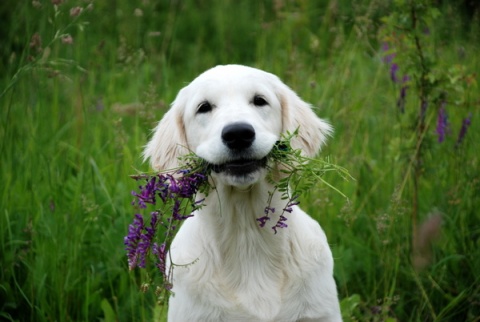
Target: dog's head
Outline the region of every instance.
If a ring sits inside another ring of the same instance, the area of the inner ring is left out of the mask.
[[[155,170],[165,170],[179,167],[178,158],[192,151],[212,165],[213,175],[226,184],[236,186],[247,186],[253,184],[266,174],[267,156],[283,133],[298,130],[298,135],[290,142],[293,148],[302,150],[306,156],[315,156],[331,131],[331,126],[316,116],[309,105],[298,97],[294,92],[274,75],[257,69],[238,65],[226,65],[213,68],[203,73],[179,92],[171,108],[159,123],[152,138],[145,148],[144,157],[150,159],[151,165]]]

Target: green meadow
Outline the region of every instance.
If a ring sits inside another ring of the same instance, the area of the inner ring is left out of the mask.
[[[477,84],[480,67],[480,7],[467,1],[428,1],[330,0],[214,1],[41,0],[35,1],[1,1],[0,10],[0,321],[165,321],[167,306],[152,290],[141,291],[147,275],[141,270],[129,271],[123,241],[134,214],[131,192],[138,184],[128,176],[150,169],[140,156],[153,128],[181,88],[206,69],[221,64],[245,64],[274,73],[318,110],[317,114],[332,123],[336,131],[320,154],[348,170],[354,181],[327,174],[324,179],[347,197],[321,183],[300,198],[300,206],[318,220],[327,234],[335,259],[335,273],[344,321],[480,321],[480,91]]]

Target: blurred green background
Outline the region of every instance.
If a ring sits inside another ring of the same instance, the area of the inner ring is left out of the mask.
[[[459,76],[440,84],[430,77],[433,88],[454,88],[457,99],[448,100],[449,128],[445,142],[437,142],[436,109],[430,109],[421,158],[414,157],[411,147],[418,141],[414,124],[418,116],[419,94],[410,85],[403,114],[397,106],[401,85],[392,82],[382,47],[387,16],[403,17],[398,5],[409,1],[285,0],[262,1],[146,0],[40,0],[36,1],[1,1],[0,15],[0,321],[164,321],[167,306],[158,303],[153,291],[141,292],[140,287],[147,277],[140,271],[129,272],[123,242],[134,213],[130,193],[137,185],[128,175],[149,169],[140,156],[153,128],[179,90],[204,70],[219,64],[238,63],[260,68],[278,75],[305,100],[320,108],[317,113],[335,126],[335,134],[322,153],[349,170],[356,180],[326,179],[348,196],[348,201],[321,184],[301,200],[301,206],[319,220],[328,237],[335,257],[335,273],[345,321],[480,321],[480,242],[479,93],[478,88],[480,21],[478,1],[434,1],[427,5],[440,14],[428,27],[427,44],[436,60],[432,68],[438,72],[460,70]],[[471,124],[460,146],[455,145],[463,120],[470,115]],[[403,40],[401,28],[392,38]],[[409,174],[413,163],[419,172]]]

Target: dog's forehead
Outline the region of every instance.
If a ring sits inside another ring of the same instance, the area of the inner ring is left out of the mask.
[[[272,86],[275,80],[275,76],[271,74],[258,69],[239,65],[226,65],[224,66],[218,66],[206,71],[193,80],[190,84],[193,87],[208,87],[215,86],[219,87],[230,86],[256,86],[261,85],[265,87]]]

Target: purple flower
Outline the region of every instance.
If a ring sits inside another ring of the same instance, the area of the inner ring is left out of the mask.
[[[275,212],[275,208],[268,206],[266,206],[264,210],[264,212],[265,216],[255,219],[259,222],[259,226],[263,228],[265,225],[267,221],[271,219],[269,215],[271,212],[272,214]]]
[[[281,215],[280,215],[279,219],[276,224],[276,225],[271,228],[273,229],[275,234],[277,233],[277,228],[285,228],[289,226],[284,222],[288,219],[285,216]]]
[[[400,83],[401,85],[399,98],[397,100],[397,106],[402,114],[405,110],[405,108],[407,91],[409,87],[408,83],[410,79],[409,75],[404,75],[401,81],[398,79],[399,64],[392,62],[396,55],[395,53],[384,55],[383,62],[390,65],[390,77],[393,83]],[[382,49],[385,53],[389,51],[389,46],[387,42],[382,43]]]
[[[392,63],[390,67],[390,77],[393,82],[396,83],[398,82],[397,73],[398,69],[398,65],[396,63]]]
[[[266,206],[264,210],[265,215],[268,215],[270,213],[275,213],[275,209],[274,207]]]
[[[124,243],[126,247],[129,269],[131,270],[135,268],[137,264],[138,260],[138,254],[137,249],[141,239],[142,233],[144,227],[143,218],[140,214],[136,214],[133,223],[129,226],[128,235],[124,239]]]
[[[398,70],[399,68],[398,64],[393,62],[394,57],[395,59],[396,53],[392,53],[386,54],[382,59],[385,64],[390,65],[390,77],[392,81],[392,82],[397,83],[399,82],[397,75]],[[389,52],[389,46],[387,42],[382,43],[382,50],[385,52]]]
[[[145,260],[148,253],[152,245],[154,237],[156,232],[156,228],[158,221],[158,212],[152,212],[151,215],[150,227],[144,227],[145,233],[142,234],[140,242],[138,243],[137,252],[138,256],[137,258],[138,262],[138,266],[145,269]]]
[[[467,132],[469,127],[471,124],[471,119],[472,115],[470,114],[468,117],[463,120],[461,129],[460,130],[455,146],[456,147],[458,147],[462,142]]]
[[[290,213],[293,211],[292,207],[299,204],[301,202],[295,200],[298,199],[298,196],[294,196],[294,197],[290,199],[286,206],[283,210],[284,211]]]
[[[387,54],[382,58],[383,62],[387,64],[391,64],[393,60],[393,58],[397,55],[394,53],[389,53],[391,54]],[[384,52],[388,52],[389,50],[389,46],[387,42],[384,42],[382,45],[382,49]]]
[[[404,75],[402,79],[402,86],[400,90],[400,93],[399,97],[397,101],[397,106],[402,114],[403,113],[405,112],[406,95],[409,87],[408,83],[410,79],[410,78],[408,75]]]
[[[132,192],[132,196],[133,195],[137,197],[137,203],[140,208],[146,208],[146,203],[155,204],[156,204],[156,199],[155,194],[157,189],[156,188],[156,184],[157,176],[156,178],[155,176],[148,180],[147,178],[147,182],[145,186],[139,186],[140,192],[140,194],[136,193],[137,192]]]
[[[436,131],[436,132],[438,136],[438,142],[440,143],[444,141],[447,134],[448,134],[449,128],[448,118],[445,107],[445,102],[443,102],[438,112]]]
[[[156,265],[160,270],[162,274],[165,274],[165,255],[171,241],[171,232],[176,229],[176,221],[184,220],[192,216],[192,214],[184,215],[186,208],[189,204],[193,210],[197,209],[201,207],[204,199],[195,201],[195,196],[207,179],[206,171],[200,173],[192,172],[189,170],[181,170],[175,173],[182,176],[176,177],[170,174],[159,174],[151,177],[142,175],[132,177],[135,179],[146,179],[146,184],[143,186],[139,186],[139,192],[131,192],[136,198],[136,203],[139,208],[146,208],[148,204],[156,205],[158,196],[165,207],[171,210],[171,216],[167,217],[166,221],[168,224],[166,228],[165,240],[160,247],[154,241],[158,224],[160,223],[159,216],[161,215],[157,210],[151,213],[150,225],[146,226],[142,215],[136,214],[133,222],[129,227],[128,235],[123,239],[126,246],[129,268],[131,270],[138,266],[145,269],[147,257],[151,251],[159,259],[159,263]],[[185,203],[186,198],[190,203]]]
[[[158,262],[156,265],[158,269],[159,269],[163,276],[166,276],[166,262],[167,250],[166,245],[167,244],[163,243],[159,246],[157,243],[154,243],[152,249],[153,254],[157,256],[158,260]]]
[[[259,223],[259,226],[263,228],[268,220],[270,220],[270,217],[268,216],[264,216],[256,219]]]
[[[126,246],[129,268],[131,270],[138,266],[144,268],[145,266],[145,260],[152,245],[152,243],[155,235],[159,212],[152,212],[151,215],[150,227],[145,226],[143,218],[140,214],[136,214],[133,222],[129,227],[128,235],[124,239],[124,243]]]

